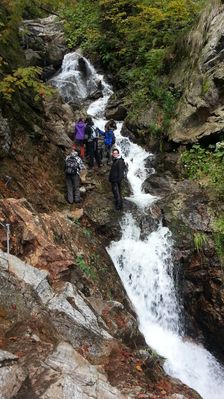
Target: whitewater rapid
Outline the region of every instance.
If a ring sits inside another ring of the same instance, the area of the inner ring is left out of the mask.
[[[121,226],[122,235],[120,240],[112,243],[107,250],[118,272],[129,297],[138,315],[140,330],[144,334],[147,344],[166,359],[164,367],[167,373],[174,377],[178,378],[184,383],[195,390],[205,399],[224,399],[224,370],[213,356],[203,347],[194,343],[184,340],[184,334],[180,321],[180,310],[176,296],[174,280],[174,266],[172,260],[172,235],[168,228],[161,225],[143,240],[141,230],[135,217],[127,211],[122,217]],[[93,117],[96,125],[103,130],[106,122],[104,115],[106,104],[112,93],[111,87],[104,81],[103,76],[98,74],[88,60],[84,59],[86,63],[88,72],[88,78],[85,86],[82,75],[78,69],[78,53],[73,53],[65,57],[61,74],[54,78],[54,82],[66,99],[74,92],[74,87],[78,92],[77,96],[86,97],[89,87],[94,87],[100,79],[103,87],[103,97],[95,101],[89,106],[87,113]],[[157,199],[156,197],[144,192],[142,188],[145,180],[154,171],[146,166],[146,161],[151,155],[139,146],[133,143],[127,138],[122,137],[120,132],[122,124],[118,122],[116,134],[117,145],[121,148],[125,160],[128,164],[128,179],[131,190],[131,194],[128,200],[136,204],[140,212],[145,213],[150,212],[150,207]],[[69,82],[67,90],[65,83],[67,79]],[[74,73],[74,77],[69,76]],[[73,102],[73,98],[69,97]]]

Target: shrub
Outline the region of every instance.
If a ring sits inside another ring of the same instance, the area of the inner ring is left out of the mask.
[[[199,179],[201,184],[206,187],[214,189],[217,195],[223,197],[224,193],[224,188],[223,184],[224,178],[224,169],[223,165],[224,155],[224,142],[222,141],[213,146],[212,145],[207,148],[203,148],[198,144],[194,144],[190,150],[186,150],[182,153],[181,158],[181,162],[183,166],[184,175],[192,179]]]
[[[91,266],[90,268],[85,261],[82,255],[78,255],[80,256],[77,256],[75,262],[83,273],[87,276],[94,280],[96,277],[96,275]]]
[[[206,244],[207,240],[207,238],[205,234],[204,233],[196,232],[198,233],[194,233],[193,238],[195,248],[197,251],[198,252],[202,252],[205,244]]]

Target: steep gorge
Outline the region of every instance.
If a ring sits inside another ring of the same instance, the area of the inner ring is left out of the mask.
[[[60,295],[61,281],[72,281],[85,296],[98,296],[92,300],[97,303],[96,307],[101,309],[103,315],[111,327],[111,315],[114,311],[113,304],[110,310],[110,301],[106,303],[106,308],[102,309],[102,300],[115,299],[123,302],[129,311],[131,305],[126,305],[127,299],[107,254],[103,248],[111,239],[116,238],[118,233],[116,216],[112,210],[112,203],[107,193],[109,188],[106,179],[106,173],[101,172],[95,176],[87,176],[84,186],[86,190],[83,217],[82,210],[69,210],[63,197],[64,189],[62,177],[64,150],[70,147],[71,142],[67,134],[71,131],[71,124],[75,117],[72,108],[56,96],[49,101],[45,98],[39,109],[32,110],[32,115],[37,114],[37,124],[35,118],[28,130],[19,124],[15,130],[15,120],[11,125],[11,132],[4,115],[3,127],[4,157],[1,167],[2,189],[1,222],[9,221],[12,227],[11,236],[12,253],[34,266],[49,271],[51,283],[55,284],[56,292]],[[203,206],[204,202],[200,192],[197,194],[198,204],[197,209],[190,212],[188,203],[192,202],[189,195],[191,184],[187,182],[177,182],[175,178],[176,169],[174,165],[176,161],[176,154],[169,154],[165,157],[173,168],[174,176],[167,171],[166,181],[162,181],[160,176],[155,175],[149,182],[150,193],[156,192],[156,179],[160,186],[156,193],[161,195],[161,189],[168,190],[169,201],[166,206],[163,199],[161,204],[167,224],[175,226],[172,230],[177,241],[181,243],[175,256],[183,262],[187,272],[190,264],[193,268],[196,257],[196,272],[201,266],[201,259],[192,246],[192,220],[196,220],[206,230],[208,225]],[[82,346],[82,337],[77,348],[91,362],[99,362],[92,354],[97,352],[97,358],[101,360],[109,357],[111,362],[120,355],[118,347],[106,349],[96,348],[85,336],[88,348]],[[192,324],[196,322],[197,326],[190,327],[189,331],[198,337],[198,328],[201,311],[199,304],[196,309],[189,304],[192,293],[199,294],[188,282],[189,291],[186,295],[186,306],[193,315]],[[97,282],[91,282],[92,278],[79,271],[76,262],[80,263],[80,259],[93,268],[97,275]],[[201,286],[205,277],[204,288],[209,283],[210,277],[207,272],[195,277],[193,284],[198,284],[203,296],[205,291]],[[15,329],[7,330],[8,317],[4,307],[5,295],[3,301],[2,317],[6,322],[6,341],[13,342]],[[71,291],[71,287],[66,285],[63,294],[75,307],[78,300]],[[168,385],[165,391],[170,399],[177,392],[184,394],[185,388],[175,388]],[[187,241],[187,247],[183,246],[179,235],[180,231],[174,224],[183,219],[183,240]],[[213,289],[220,294],[220,281],[222,277],[220,269],[220,275],[213,276]],[[160,398],[164,389],[151,388],[153,397]],[[5,233],[2,228],[1,235],[2,250],[6,249]],[[217,323],[222,324],[221,312],[217,308]],[[209,258],[214,256],[214,250],[211,246],[211,252],[206,259],[210,268]],[[215,334],[210,336],[211,341],[216,337],[221,337],[217,328]],[[137,396],[141,391],[133,391],[131,387],[127,392]],[[210,326],[203,323],[202,328],[204,335]],[[164,158],[160,165],[160,174],[164,173]],[[120,326],[120,308],[117,304],[119,320],[114,321]],[[207,300],[214,304],[214,297],[212,293]],[[30,381],[26,386],[24,395],[28,395]],[[136,322],[131,318],[133,323],[130,328],[130,336]],[[132,366],[138,365],[138,356],[133,361]],[[111,277],[105,290],[105,278]],[[9,304],[13,312],[16,305],[14,302]],[[35,387],[35,394],[40,396],[39,387]],[[195,188],[193,187],[192,197],[195,204]],[[175,218],[171,209],[172,202],[175,209]],[[96,216],[96,210],[99,205],[101,213]],[[217,258],[217,273],[219,274],[220,265]],[[13,352],[13,345],[8,345],[6,348]],[[70,342],[77,338],[65,336]],[[140,386],[146,384],[147,378],[144,382],[139,381]],[[32,336],[32,324],[28,333]],[[222,298],[218,297],[218,302],[222,304]],[[143,339],[137,334],[136,340]],[[194,394],[186,392],[186,397]],[[189,230],[186,235],[186,223]],[[186,205],[186,213],[182,211]],[[193,280],[191,272],[189,280]],[[138,368],[134,376],[139,374]],[[214,305],[211,310],[213,315]],[[20,336],[24,336],[23,330]],[[17,352],[19,347],[15,345]],[[54,380],[53,374],[50,379]],[[203,223],[205,218],[205,228]],[[9,144],[11,139],[10,151]]]
[[[67,399],[82,397],[108,398],[149,397],[176,397],[183,394],[185,398],[198,397],[192,390],[166,376],[161,367],[161,360],[147,348],[143,336],[138,330],[135,314],[104,247],[119,234],[118,216],[114,215],[107,177],[107,169],[83,177],[83,207],[68,206],[64,198],[63,163],[65,152],[70,149],[71,141],[69,137],[75,118],[74,110],[56,94],[49,99],[44,97],[37,106],[29,103],[22,110],[21,116],[15,109],[4,108],[2,129],[3,151],[1,161],[1,207],[0,211],[1,233],[0,239],[2,251],[0,255],[1,281],[0,307],[1,327],[1,393],[4,398],[24,399],[33,398],[58,398],[64,395]],[[10,224],[10,258],[5,252],[7,248],[6,223]],[[41,20],[37,23],[41,30]]]

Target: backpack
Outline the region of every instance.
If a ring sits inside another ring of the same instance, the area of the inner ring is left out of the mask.
[[[88,139],[88,141],[93,141],[96,137],[97,139],[97,133],[96,129],[92,126],[89,128],[91,129],[91,133]]]
[[[72,156],[67,157],[65,161],[65,173],[70,175],[74,175],[78,173],[77,172],[79,168],[79,166],[77,158],[75,156],[71,155]]]

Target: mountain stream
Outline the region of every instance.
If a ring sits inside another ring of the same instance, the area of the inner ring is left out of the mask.
[[[176,295],[173,275],[174,267],[172,260],[172,235],[167,227],[163,227],[162,223],[151,233],[147,237],[142,238],[140,226],[132,213],[124,211],[121,222],[122,238],[118,241],[112,242],[107,250],[119,274],[128,295],[138,315],[140,331],[144,334],[147,344],[155,350],[166,359],[164,366],[166,372],[197,391],[205,399],[224,399],[224,370],[214,357],[202,346],[184,339],[184,333],[180,320],[180,309]],[[65,56],[61,71],[52,80],[53,85],[57,87],[66,101],[75,103],[86,99],[101,86],[102,96],[89,105],[87,113],[93,117],[96,126],[103,129],[106,122],[104,116],[105,108],[109,98],[113,92],[109,84],[104,81],[103,75],[98,74],[88,60],[76,53],[70,53]],[[150,154],[140,147],[121,135],[122,123],[117,123],[116,142],[121,149],[125,160],[128,164],[128,179],[132,193],[128,200],[134,202],[142,214],[150,211],[150,207],[158,198],[144,192],[142,188],[144,181],[152,171],[146,167],[146,161]]]

